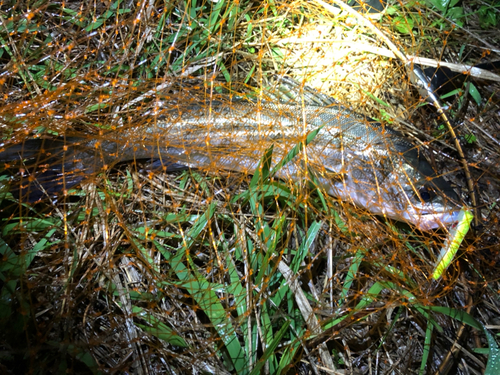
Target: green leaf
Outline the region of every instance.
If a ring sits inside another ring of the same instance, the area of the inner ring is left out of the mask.
[[[95,111],[101,110],[109,107],[111,105],[108,103],[98,103],[89,106],[86,108],[85,109],[85,113],[87,114],[91,113]]]
[[[397,31],[403,34],[411,34],[414,26],[414,20],[410,16],[406,17],[402,16],[398,16],[393,19],[393,25]]]
[[[454,90],[453,90],[448,93],[444,94],[441,96],[439,97],[442,99],[447,99],[445,98],[451,97],[457,95],[461,95],[459,94],[463,93],[463,89],[456,89]]]
[[[48,240],[55,233],[57,229],[53,228],[46,233],[44,237],[39,240],[32,249],[25,250],[19,255],[14,254],[10,248],[3,241],[4,247],[0,242],[0,251],[7,257],[8,261],[2,264],[0,268],[1,272],[9,272],[11,276],[18,277],[25,273],[29,267],[35,257],[39,252],[52,245]]]
[[[343,284],[340,299],[338,303],[339,306],[343,306],[346,299],[351,286],[355,279],[357,272],[362,261],[364,257],[365,253],[364,249],[358,249],[355,254],[352,262],[349,268],[347,275]]]
[[[401,8],[393,5],[389,5],[386,10],[386,14],[392,16],[399,12]]]
[[[423,350],[421,364],[420,368],[419,375],[423,375],[425,372],[426,365],[429,357],[432,339],[433,325],[431,324],[427,324],[426,333],[425,337]]]
[[[493,26],[497,26],[497,16],[495,10],[490,7],[490,6],[483,5],[479,8],[478,12],[480,24],[481,28],[486,29],[487,29]]]
[[[435,311],[448,316],[459,321],[479,330],[483,330],[483,326],[476,319],[466,312],[464,311],[442,306],[429,306],[425,308],[432,311]]]
[[[375,282],[370,288],[367,293],[364,294],[360,302],[356,306],[355,308],[351,309],[349,313],[343,316],[339,317],[332,321],[324,325],[324,330],[326,330],[334,327],[343,321],[366,307],[375,300],[375,297],[381,293],[385,289],[388,287],[383,283],[379,282]]]
[[[464,140],[465,139],[467,143],[472,144],[476,142],[477,141],[477,137],[473,134],[468,134],[464,136]]]
[[[140,314],[142,319],[148,322],[151,326],[138,323],[134,324],[146,332],[164,341],[176,346],[183,347],[189,347],[185,340],[172,329],[151,314],[147,314],[146,311],[139,307],[133,305],[132,310],[134,314]]]
[[[446,14],[446,17],[461,27],[465,26],[464,25],[463,18],[464,20],[464,15],[463,8],[461,7],[453,7],[455,8],[450,8]]]
[[[486,335],[489,347],[489,356],[487,366],[485,371],[485,375],[496,375],[500,373],[500,350],[496,341],[490,333],[482,324],[469,314],[464,311],[442,306],[430,306],[426,309],[441,313],[479,330],[482,330]]]
[[[228,83],[231,82],[231,75],[222,61],[218,61],[217,64],[221,70],[221,71],[223,74],[225,79]]]
[[[251,373],[251,375],[255,375],[260,374],[260,370],[265,364],[268,359],[274,352],[278,346],[282,338],[287,331],[289,326],[291,322],[287,320],[282,326],[278,332],[274,336],[273,340],[269,343],[267,348],[262,356],[256,364]]]
[[[7,243],[1,238],[0,239],[0,253],[2,261],[0,264],[0,272],[5,272],[11,269],[19,266],[18,255],[15,254]]]
[[[321,228],[323,223],[320,221],[314,221],[310,226],[307,233],[305,240],[301,244],[299,248],[290,265],[290,269],[295,273],[297,273],[299,269],[300,265],[307,255],[309,249],[316,238]]]
[[[460,0],[426,0],[427,3],[433,6],[439,10],[443,12],[457,4]]]
[[[476,86],[472,83],[469,83],[469,92],[476,103],[480,106],[482,102],[480,93]]]
[[[224,344],[231,359],[233,365],[237,373],[245,374],[248,373],[247,357],[239,342],[235,329],[230,318],[215,292],[212,284],[202,275],[196,271],[196,265],[193,263],[189,254],[191,248],[196,242],[199,236],[212,218],[214,214],[216,206],[215,202],[212,202],[205,213],[201,215],[195,224],[183,237],[182,246],[173,257],[166,249],[157,242],[155,243],[162,255],[169,263],[178,278],[181,282],[180,287],[185,288],[188,292],[198,304],[201,310],[205,313]],[[184,264],[184,260],[188,263],[189,267]]]
[[[42,232],[52,227],[60,225],[60,221],[56,219],[51,218],[45,219],[35,219],[28,217],[16,217],[11,220],[16,222],[5,225],[2,232],[3,236],[14,233],[27,232]]]
[[[265,152],[261,159],[260,163],[255,171],[249,186],[250,188],[254,188],[261,185],[266,181],[268,177],[271,164],[274,145],[271,145]]]
[[[497,343],[492,335],[483,327],[483,331],[485,332],[490,350],[488,360],[487,366],[485,371],[485,375],[496,375],[500,373],[500,351]]]
[[[312,131],[307,135],[306,140],[304,146],[304,141],[299,143],[289,151],[287,155],[272,169],[271,175],[275,175],[281,168],[296,157],[302,150],[305,145],[307,145],[316,137],[319,132],[326,124],[325,124]]]

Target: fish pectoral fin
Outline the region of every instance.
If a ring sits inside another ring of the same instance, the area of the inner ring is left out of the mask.
[[[347,173],[345,172],[341,172],[335,171],[331,169],[327,168],[323,168],[325,171],[325,177],[327,177],[331,180],[335,182],[343,182],[345,179],[347,175]]]

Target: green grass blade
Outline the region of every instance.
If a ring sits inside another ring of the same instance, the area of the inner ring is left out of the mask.
[[[150,314],[145,310],[137,306],[133,306],[131,311],[149,324],[149,325],[140,324],[139,322],[134,324],[139,327],[146,332],[160,339],[173,345],[185,348],[189,346],[188,345],[182,336],[178,335],[175,331],[162,322],[154,316]]]
[[[253,370],[252,369],[251,375],[255,375],[260,374],[261,367],[263,367],[270,356],[273,355],[282,338],[287,331],[290,325],[290,321],[287,320],[282,326],[279,331],[275,333],[273,340],[269,344],[264,353],[257,363]]]
[[[295,273],[297,273],[299,269],[300,265],[307,255],[309,249],[316,238],[321,228],[323,223],[319,221],[314,221],[310,226],[307,233],[306,237],[299,247],[299,248],[290,265],[291,270]]]
[[[427,364],[430,352],[433,328],[433,324],[428,324],[426,330],[426,331],[423,350],[421,364],[420,368],[419,375],[423,375]]]
[[[259,186],[266,181],[269,175],[270,168],[272,160],[272,156],[274,147],[272,144],[265,152],[261,159],[260,163],[255,171],[250,183],[249,187],[254,188]]]
[[[441,313],[479,330],[482,330],[485,334],[487,338],[489,349],[489,355],[485,373],[485,375],[496,375],[500,373],[500,350],[496,341],[487,329],[478,321],[472,316],[466,312],[461,310],[457,310],[449,307],[441,306],[430,306],[426,309]]]
[[[271,172],[273,176],[289,162],[295,158],[302,150],[308,144],[316,137],[319,132],[326,124],[325,124],[310,132],[307,136],[305,142],[301,142],[294,146],[280,162],[275,166]]]
[[[353,261],[350,266],[345,280],[343,284],[342,289],[340,300],[339,300],[337,305],[342,306],[347,298],[351,286],[355,279],[361,263],[364,257],[365,253],[365,249],[358,249],[354,255]]]
[[[375,297],[381,293],[386,287],[383,283],[377,282],[371,286],[367,293],[363,295],[362,299],[351,312],[345,315],[335,319],[329,323],[325,324],[324,329],[325,330],[332,328],[346,319],[352,316],[357,312],[366,307],[375,300]]]
[[[209,220],[214,216],[216,205],[213,201],[205,213],[187,233],[184,237],[183,244],[174,257],[161,246],[158,248],[170,265],[181,282],[180,285],[187,290],[210,320],[212,325],[224,343],[236,372],[243,374],[247,374],[248,372],[246,355],[240,344],[234,327],[224,307],[220,302],[218,297],[214,291],[212,284],[196,271],[196,267],[192,262],[189,252],[191,248],[204,228],[208,225]],[[191,269],[184,265],[183,259],[186,259]]]

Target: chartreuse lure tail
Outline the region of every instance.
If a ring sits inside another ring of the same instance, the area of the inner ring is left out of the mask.
[[[471,213],[470,209],[464,206],[459,213],[457,225],[449,231],[448,237],[440,253],[437,263],[437,265],[432,275],[433,279],[437,280],[451,263],[470,227],[470,224],[473,218],[473,214]]]

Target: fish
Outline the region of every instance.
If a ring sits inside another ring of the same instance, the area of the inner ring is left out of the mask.
[[[320,187],[330,195],[363,208],[376,215],[408,223],[423,231],[449,226],[457,221],[460,208],[458,196],[449,183],[434,171],[421,149],[393,128],[355,112],[325,95],[307,89],[301,100],[263,100],[227,97],[223,95],[214,95],[208,99],[167,99],[154,113],[145,115],[146,120],[102,136],[29,139],[23,143],[0,149],[0,160],[6,168],[24,162],[20,170],[25,174],[17,191],[24,200],[33,201],[75,185],[88,176],[108,168],[116,163],[147,159],[159,161],[168,170],[179,168],[195,168],[213,171],[224,170],[253,174],[266,150],[273,146],[273,167],[297,144],[304,143],[311,132],[317,131],[316,137],[295,158],[278,170],[276,177],[301,183],[312,172]]]

